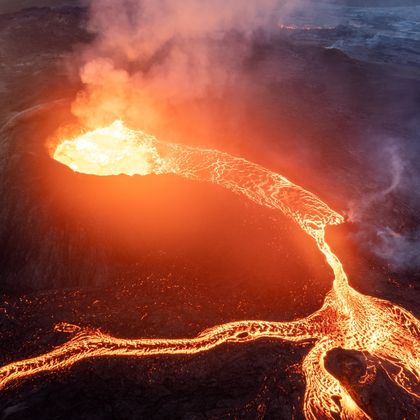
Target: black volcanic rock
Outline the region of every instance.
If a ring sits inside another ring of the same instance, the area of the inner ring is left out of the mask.
[[[419,408],[416,398],[407,393],[391,381],[384,370],[378,362],[386,364],[386,361],[373,360],[369,355],[354,351],[339,349],[335,349],[329,353],[326,359],[326,368],[343,383],[350,392],[351,397],[374,419],[390,418],[394,419],[403,418],[410,418],[410,416],[418,414]],[[368,363],[374,365],[376,369],[370,378],[366,380],[367,368]]]

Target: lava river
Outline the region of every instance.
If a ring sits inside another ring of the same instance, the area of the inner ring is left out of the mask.
[[[73,139],[60,141],[54,153],[54,158],[78,172],[97,175],[119,175],[175,174],[192,180],[215,183],[260,205],[281,211],[297,223],[315,242],[334,273],[334,282],[321,308],[310,316],[290,322],[273,322],[248,320],[223,324],[207,329],[194,338],[166,339],[119,339],[95,330],[84,329],[68,324],[60,324],[55,328],[74,334],[69,341],[45,354],[9,364],[0,368],[0,388],[41,372],[64,369],[83,359],[114,356],[142,357],[166,354],[193,354],[210,350],[226,342],[242,343],[264,338],[292,341],[313,340],[314,345],[303,361],[302,367],[306,380],[304,412],[307,419],[332,418],[357,419],[370,417],[357,404],[351,396],[349,390],[327,371],[324,364],[327,353],[336,348],[359,351],[370,355],[364,381],[370,381],[374,375],[376,364],[380,364],[393,382],[415,397],[419,398],[418,384],[420,363],[418,357],[420,348],[419,321],[408,311],[389,302],[359,293],[350,286],[342,265],[325,240],[326,226],[343,223],[344,219],[316,196],[280,175],[248,161],[219,151],[194,148],[178,144],[164,143],[145,133],[128,129],[118,120],[110,126],[85,133]]]

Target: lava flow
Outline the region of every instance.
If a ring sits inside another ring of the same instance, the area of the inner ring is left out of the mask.
[[[307,419],[332,418],[360,419],[369,417],[352,398],[349,390],[327,371],[323,363],[327,353],[336,347],[370,354],[365,381],[372,380],[376,369],[373,360],[380,364],[393,382],[418,399],[419,364],[418,356],[420,348],[419,321],[408,311],[389,302],[358,293],[350,286],[342,265],[325,240],[325,226],[343,223],[343,218],[331,209],[315,195],[296,185],[280,175],[248,161],[216,150],[205,150],[176,144],[164,143],[140,131],[129,130],[119,120],[109,127],[88,132],[74,139],[62,141],[55,150],[54,158],[78,172],[97,175],[138,174],[174,174],[190,179],[218,184],[263,206],[282,211],[301,226],[315,241],[334,273],[333,286],[320,309],[308,317],[290,322],[273,322],[248,320],[223,324],[206,330],[194,338],[172,339],[118,339],[96,330],[85,330],[66,324],[58,325],[57,329],[73,333],[74,337],[64,344],[43,355],[9,364],[0,369],[0,388],[10,383],[41,372],[64,369],[85,358],[116,356],[142,357],[165,354],[193,354],[209,350],[227,342],[243,343],[263,338],[293,341],[314,340],[314,345],[303,361],[303,370],[306,380],[304,412]]]

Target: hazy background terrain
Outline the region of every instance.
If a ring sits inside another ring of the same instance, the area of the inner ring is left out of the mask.
[[[0,13],[9,13],[18,11],[24,8],[37,7],[54,7],[65,6],[69,5],[74,6],[86,4],[86,0],[2,0],[0,3]]]

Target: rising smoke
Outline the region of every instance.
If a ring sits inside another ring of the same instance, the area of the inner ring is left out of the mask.
[[[378,160],[385,164],[383,167],[386,173],[380,176],[389,177],[389,185],[385,186],[385,188],[365,194],[362,200],[351,201],[349,205],[348,217],[351,222],[356,223],[362,223],[365,215],[376,205],[380,205],[388,198],[390,194],[397,190],[400,186],[405,173],[405,162],[401,155],[400,145],[395,141],[390,141],[381,149],[381,154],[377,156]]]
[[[412,206],[417,206],[416,190],[419,180],[413,172],[413,166],[408,155],[417,153],[401,139],[389,139],[382,142],[382,147],[375,146],[373,151],[367,155],[375,158],[371,165],[375,170],[380,180],[387,183],[384,187],[364,194],[349,204],[348,219],[357,225],[358,229],[356,236],[357,241],[367,247],[371,252],[387,262],[390,268],[396,271],[417,270],[420,266],[420,230],[406,225],[410,215]],[[392,220],[381,217],[380,210],[388,207],[390,213],[406,209],[406,212],[394,214]],[[406,197],[410,197],[412,202],[406,201]]]
[[[122,118],[130,124],[149,128],[157,125],[164,114],[165,108],[186,100],[207,95],[220,96],[228,85],[240,77],[239,67],[249,52],[249,42],[258,30],[267,34],[278,24],[279,18],[302,6],[302,1],[290,0],[215,0],[211,1],[193,0],[178,1],[174,0],[125,0],[117,2],[113,0],[91,0],[89,30],[96,35],[96,40],[83,51],[80,78],[85,87],[73,105],[73,113],[86,125],[92,127],[109,123],[118,118]],[[240,37],[241,41],[236,43],[234,51],[224,49],[224,38],[233,36]]]

